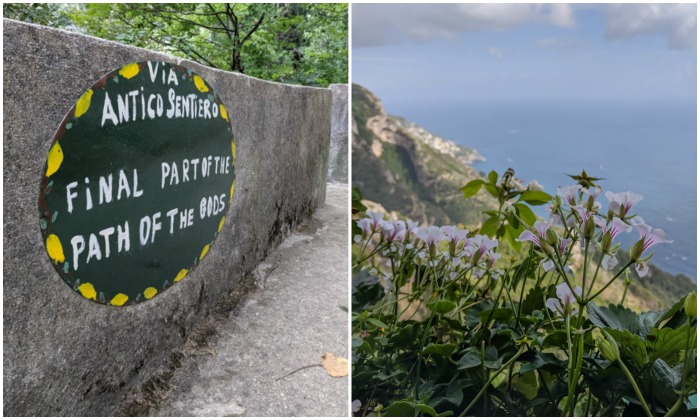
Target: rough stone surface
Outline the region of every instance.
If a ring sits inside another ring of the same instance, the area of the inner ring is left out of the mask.
[[[319,365],[322,353],[329,352],[348,359],[348,313],[341,306],[347,308],[348,286],[347,220],[349,216],[348,184],[330,183],[326,205],[318,209],[313,218],[296,229],[259,267],[257,290],[248,295],[237,314],[221,318],[213,323],[214,337],[205,345],[197,347],[196,355],[186,360],[169,381],[169,389],[157,408],[148,413],[157,416],[247,416],[266,417],[289,416],[314,416],[335,417],[348,415],[348,377],[331,377]],[[291,373],[305,366],[310,367]]]
[[[324,203],[331,118],[332,95],[329,90],[276,84],[206,67],[170,56],[67,32],[5,19],[3,35],[4,89],[3,187],[4,191],[3,348],[3,414],[12,416],[45,415],[101,416],[109,414],[131,390],[147,381],[176,347],[182,345],[193,326],[250,271],[298,224],[310,217],[315,208]],[[54,271],[41,240],[37,204],[38,190],[50,143],[64,115],[86,89],[107,72],[131,62],[151,59],[163,60],[189,67],[210,82],[229,109],[237,140],[236,192],[223,229],[205,260],[184,281],[150,301],[129,307],[116,308],[88,302],[69,289]]]
[[[332,182],[348,183],[348,141],[349,137],[348,128],[348,85],[344,84],[335,84],[328,86],[333,95],[333,113],[331,129],[331,137],[329,157],[328,180]]]

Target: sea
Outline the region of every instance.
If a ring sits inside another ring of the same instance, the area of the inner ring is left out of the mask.
[[[697,108],[695,102],[581,102],[575,101],[495,102],[466,102],[425,105],[384,103],[388,113],[401,116],[418,124],[434,134],[465,147],[476,149],[487,160],[473,164],[475,168],[486,173],[495,169],[500,175],[508,168],[513,168],[517,177],[527,182],[535,178],[552,195],[558,187],[576,183],[565,174],[577,174],[584,170],[591,176],[605,178],[598,182],[604,190],[598,200],[607,208],[608,201],[604,196],[605,191],[619,192],[630,191],[645,197],[632,210],[654,228],[662,228],[673,243],[654,246],[652,263],[673,274],[683,273],[697,280]],[[621,236],[625,248],[640,238],[636,229]]]

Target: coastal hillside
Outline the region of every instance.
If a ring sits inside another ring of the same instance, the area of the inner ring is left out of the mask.
[[[352,146],[353,165],[352,176],[353,185],[360,188],[365,199],[379,203],[390,212],[396,212],[425,225],[439,225],[475,222],[481,220],[483,210],[497,205],[494,199],[482,192],[470,200],[465,200],[460,189],[470,180],[483,177],[470,166],[472,162],[484,159],[475,150],[463,148],[450,141],[437,137],[421,127],[402,118],[386,114],[379,99],[367,89],[354,84],[352,88],[353,135]]]
[[[497,201],[483,191],[466,201],[460,189],[471,180],[485,177],[470,166],[472,162],[485,159],[475,150],[461,147],[450,141],[437,137],[421,127],[400,117],[387,115],[380,101],[373,93],[358,85],[352,85],[353,132],[352,149],[352,186],[360,188],[364,198],[372,202],[367,204],[370,209],[410,218],[422,225],[441,225],[462,223],[470,227],[479,226],[484,219],[482,211],[497,208]],[[653,310],[668,307],[695,288],[694,280],[682,274],[672,275],[651,264],[648,276],[640,279],[632,269],[630,285],[626,295],[627,306],[639,311]],[[618,303],[624,293],[624,282],[616,282],[601,298],[604,303]],[[628,259],[625,252],[621,251],[619,257],[622,262]]]

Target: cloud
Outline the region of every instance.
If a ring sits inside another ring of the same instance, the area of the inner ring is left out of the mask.
[[[604,5],[602,11],[606,21],[605,38],[611,40],[622,39],[642,35],[656,35],[666,38],[668,47],[674,49],[695,49],[697,45],[697,17],[695,4],[619,4],[615,5]]]
[[[575,27],[573,12],[570,5],[564,4],[539,5],[529,4],[488,4],[352,4],[353,40],[353,47],[364,47],[397,44],[407,40],[426,41],[436,38],[452,38],[464,32],[480,30],[503,30],[527,23],[538,23],[563,27]]]
[[[554,38],[543,38],[535,41],[535,43],[538,47],[547,49],[548,48],[555,49],[561,52],[570,52],[575,50],[581,47],[581,43],[574,40]]]
[[[487,53],[492,56],[500,60],[504,59],[504,55],[503,51],[495,47],[492,46],[487,49]]]

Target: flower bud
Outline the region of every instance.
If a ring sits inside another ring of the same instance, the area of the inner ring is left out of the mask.
[[[595,198],[597,198],[593,195],[590,195],[588,198],[586,208],[590,211],[596,211],[594,210],[595,202]]]
[[[603,330],[604,338],[597,340],[598,347],[603,355],[608,361],[613,362],[617,361],[620,356],[619,349],[615,340],[607,331]]]
[[[545,241],[540,241],[540,248],[546,256],[551,257],[553,254],[553,250],[551,246]]]
[[[696,294],[697,293],[693,292],[687,295],[685,300],[684,307],[685,312],[688,317],[697,318],[697,299]]]
[[[456,246],[455,241],[450,241],[449,246],[449,254],[451,255],[455,255]]]
[[[589,217],[587,221],[586,222],[584,229],[584,237],[586,240],[590,240],[593,236],[595,231],[595,225],[593,217]]]
[[[644,245],[644,241],[640,238],[635,244],[632,249],[630,256],[631,260],[636,261],[638,261],[642,254]]]
[[[434,243],[431,243],[429,246],[429,253],[431,258],[434,258],[436,254],[436,247]]]
[[[620,205],[618,217],[622,220],[624,220],[626,215],[626,210],[624,205]]]
[[[554,230],[550,228],[551,229],[547,229],[546,234],[546,239],[549,244],[553,246],[557,244],[559,240],[558,236]]]
[[[603,253],[606,253],[610,250],[612,238],[611,237],[610,232],[606,232],[603,236],[601,242],[601,249]]]

